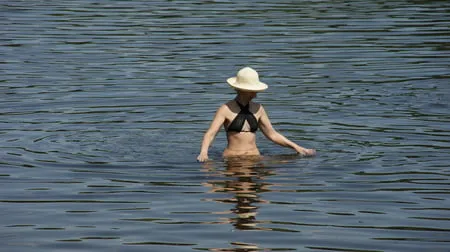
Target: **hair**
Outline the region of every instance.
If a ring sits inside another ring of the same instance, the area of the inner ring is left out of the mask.
[[[234,89],[237,94],[242,93],[257,93],[254,91],[250,91],[242,90],[235,88]]]

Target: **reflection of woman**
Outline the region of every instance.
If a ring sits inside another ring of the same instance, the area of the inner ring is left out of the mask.
[[[212,187],[212,192],[220,192],[233,193],[233,198],[219,200],[225,203],[232,203],[236,205],[230,211],[235,214],[235,217],[229,219],[228,222],[233,224],[238,229],[263,229],[257,226],[256,216],[259,207],[254,204],[268,203],[260,198],[260,192],[270,191],[270,184],[261,182],[265,177],[271,175],[269,171],[265,169],[261,159],[257,157],[249,157],[247,158],[228,158],[225,162],[225,170],[223,174],[225,180],[213,181],[206,184]]]
[[[212,122],[203,139],[200,153],[196,159],[201,162],[208,160],[208,149],[222,125],[223,125],[227,133],[228,144],[223,153],[223,157],[242,156],[259,156],[260,153],[256,145],[256,131],[259,127],[264,135],[273,142],[282,146],[293,148],[298,153],[307,156],[315,155],[315,150],[301,147],[274,130],[268,117],[262,105],[250,101],[256,97],[257,92],[267,89],[267,85],[259,81],[259,77],[257,72],[251,68],[245,67],[239,71],[236,77],[229,78],[227,81],[237,92],[237,96],[232,100],[224,104],[218,109]]]
[[[268,186],[260,182],[264,175],[265,170],[262,163],[258,159],[254,159],[247,159],[237,160],[229,159],[226,161],[227,171],[235,180],[226,182],[226,187],[233,190],[235,194],[236,206],[231,210],[236,214],[236,218],[231,218],[230,220],[237,229],[251,229],[256,228],[256,216],[258,207],[253,204],[265,202],[259,198],[259,192],[269,190],[264,188]]]

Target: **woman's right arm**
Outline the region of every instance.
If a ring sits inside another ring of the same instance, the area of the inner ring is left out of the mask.
[[[197,160],[200,162],[204,162],[209,159],[208,158],[208,150],[216,135],[225,121],[225,112],[226,106],[222,105],[217,111],[211,124],[209,128],[206,132],[203,138],[200,154],[198,155]]]

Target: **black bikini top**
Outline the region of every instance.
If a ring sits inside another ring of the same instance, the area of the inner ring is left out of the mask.
[[[258,128],[258,122],[255,116],[249,110],[249,103],[245,106],[241,105],[237,100],[235,100],[241,110],[229,125],[226,131],[229,132],[256,132]],[[250,127],[250,131],[246,131],[242,130],[243,126],[246,121],[247,121]]]

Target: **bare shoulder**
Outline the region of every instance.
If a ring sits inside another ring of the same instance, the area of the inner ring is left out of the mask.
[[[230,100],[221,106],[222,111],[225,113],[237,113],[239,111],[239,107],[237,105],[234,100]]]
[[[232,110],[232,105],[231,101],[228,102],[223,104],[218,108],[217,112],[222,114],[226,114],[231,112],[230,111]]]
[[[229,107],[233,107],[235,103],[234,100],[229,100],[229,101],[222,105],[223,106],[227,106],[229,109]]]
[[[251,102],[251,104],[250,108],[251,112],[255,113],[259,113],[258,114],[262,112],[263,111],[264,111],[263,105],[259,103],[253,102]]]

